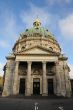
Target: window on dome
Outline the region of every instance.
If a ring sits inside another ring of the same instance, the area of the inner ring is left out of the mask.
[[[51,50],[53,50],[53,48],[51,47],[48,48]]]
[[[34,33],[34,35],[33,33],[34,37],[39,37],[41,35],[38,33]]]
[[[28,31],[28,29],[25,30]]]
[[[28,35],[23,35],[22,38],[26,38],[27,36]]]
[[[24,35],[24,37],[27,37],[27,35]]]
[[[45,30],[48,31],[48,29]]]
[[[24,47],[23,45],[21,50],[24,50],[25,49],[25,45]]]

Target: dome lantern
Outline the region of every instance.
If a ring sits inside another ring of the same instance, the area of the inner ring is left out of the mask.
[[[33,23],[33,25],[35,28],[39,28],[41,25],[41,23],[39,19],[36,19]]]

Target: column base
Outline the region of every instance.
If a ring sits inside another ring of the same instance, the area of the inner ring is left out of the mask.
[[[7,91],[3,91],[2,96],[2,97],[6,97],[10,95]]]
[[[13,87],[13,95],[18,95],[19,93],[19,89],[15,84]]]
[[[63,97],[66,97],[66,91],[63,91],[62,89],[61,94]]]
[[[25,93],[25,96],[31,96],[31,94],[29,93]]]
[[[31,93],[27,91],[25,92],[25,96],[31,96]]]
[[[32,96],[29,94],[25,94],[25,96]]]
[[[67,92],[66,95],[66,97],[70,98],[71,96],[71,92]]]
[[[43,93],[42,96],[48,96],[48,94],[47,93]]]

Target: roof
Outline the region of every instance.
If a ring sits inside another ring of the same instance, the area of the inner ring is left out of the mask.
[[[56,44],[60,48],[60,46],[59,46],[58,42],[56,41],[55,36],[51,32],[48,31],[48,29],[46,29],[46,28],[42,27],[40,20],[37,19],[33,22],[33,27],[29,28],[29,29],[27,29],[23,33],[21,33],[19,39],[16,41],[15,45],[14,45],[13,50],[17,44],[19,44],[19,42],[23,42],[23,40],[28,40],[28,39],[32,39],[33,38],[33,39],[37,39],[38,37],[42,39],[45,39],[48,40],[54,44]],[[60,50],[61,50],[61,49]]]
[[[54,35],[50,32],[49,33],[48,29],[45,29],[45,28],[41,26],[41,22],[40,21],[36,19],[33,23],[33,27],[29,28],[30,29],[26,29],[26,31],[21,34],[22,38],[24,35],[27,35],[27,37],[36,37],[35,33],[36,34],[39,34],[41,38],[42,37],[49,37],[53,39],[54,41],[55,39]]]

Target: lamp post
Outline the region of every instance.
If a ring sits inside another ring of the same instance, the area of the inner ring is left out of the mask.
[[[38,103],[36,101],[35,106],[35,110],[38,110]]]

